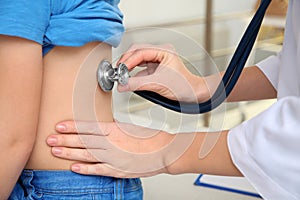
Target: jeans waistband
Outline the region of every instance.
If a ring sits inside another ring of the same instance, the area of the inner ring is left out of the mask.
[[[36,191],[41,191],[46,192],[48,191],[52,193],[55,191],[60,192],[63,190],[70,190],[70,188],[75,191],[79,192],[90,191],[96,192],[109,193],[114,191],[117,185],[122,185],[122,189],[124,192],[141,188],[141,183],[139,179],[121,179],[110,177],[101,176],[85,175],[78,174],[71,171],[65,170],[30,170],[24,170],[21,175],[21,180],[22,180],[34,186]]]

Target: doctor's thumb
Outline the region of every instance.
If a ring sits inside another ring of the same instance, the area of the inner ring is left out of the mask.
[[[150,76],[144,76],[142,77],[133,77],[129,78],[129,80],[127,84],[125,85],[118,84],[117,91],[118,89],[118,92],[138,91],[141,90],[150,90],[150,92],[153,84],[153,81],[150,81]]]

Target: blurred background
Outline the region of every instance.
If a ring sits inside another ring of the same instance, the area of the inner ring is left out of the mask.
[[[133,43],[150,43],[154,44],[171,43],[185,60],[187,67],[192,71],[202,76],[224,70],[231,58],[236,46],[255,11],[260,1],[252,0],[243,1],[237,0],[150,0],[127,0],[120,3],[120,8],[124,14],[124,22],[126,29],[121,45],[113,51],[114,60],[118,59],[122,53]],[[267,109],[276,100],[269,100],[234,103],[224,103],[221,107],[209,114],[195,116],[178,114],[158,107],[130,93],[120,94],[114,91],[113,106],[115,118],[122,121],[168,131],[172,133],[197,130],[202,131],[211,131],[231,128]],[[255,197],[230,191],[226,191],[210,187],[199,186],[199,181],[236,190],[257,193],[244,178],[220,177],[205,175],[199,180],[197,174],[185,174],[176,176],[162,175],[142,179],[145,191],[145,200],[186,199],[220,199],[224,200],[245,199],[259,199]],[[273,0],[263,24],[256,44],[246,65],[253,65],[263,59],[280,51],[282,45],[287,4],[287,0]]]

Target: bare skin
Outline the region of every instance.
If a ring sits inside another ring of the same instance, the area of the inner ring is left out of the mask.
[[[96,120],[108,122],[113,121],[111,106],[111,94],[102,92],[97,86],[96,71],[98,65],[102,59],[111,60],[111,46],[104,44],[100,44],[96,43],[90,43],[82,47],[56,47],[44,56],[43,62],[44,68],[42,92],[42,96],[38,129],[34,148],[25,168],[28,169],[51,170],[65,170],[70,169],[70,165],[73,161],[61,159],[53,156],[49,147],[46,143],[46,138],[52,134],[56,134],[55,125],[58,121],[68,119],[95,120],[93,113],[87,109],[85,113],[83,108],[95,100],[94,104],[88,107],[96,107]],[[74,106],[76,104],[76,109],[82,111],[79,113],[74,113]],[[73,95],[75,90],[82,94]],[[88,99],[87,97],[86,90],[90,93]],[[78,84],[79,79],[76,77],[80,77],[80,85]],[[89,60],[85,60],[89,54]]]

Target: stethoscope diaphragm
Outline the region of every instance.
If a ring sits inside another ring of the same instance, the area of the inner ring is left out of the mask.
[[[128,83],[129,77],[129,72],[127,67],[124,63],[120,63],[117,68],[113,68],[110,62],[106,60],[104,60],[100,62],[100,63],[97,70],[97,79],[100,86],[103,91],[108,92],[112,90],[114,85],[115,80],[116,81],[120,84],[122,85],[126,85]]]

